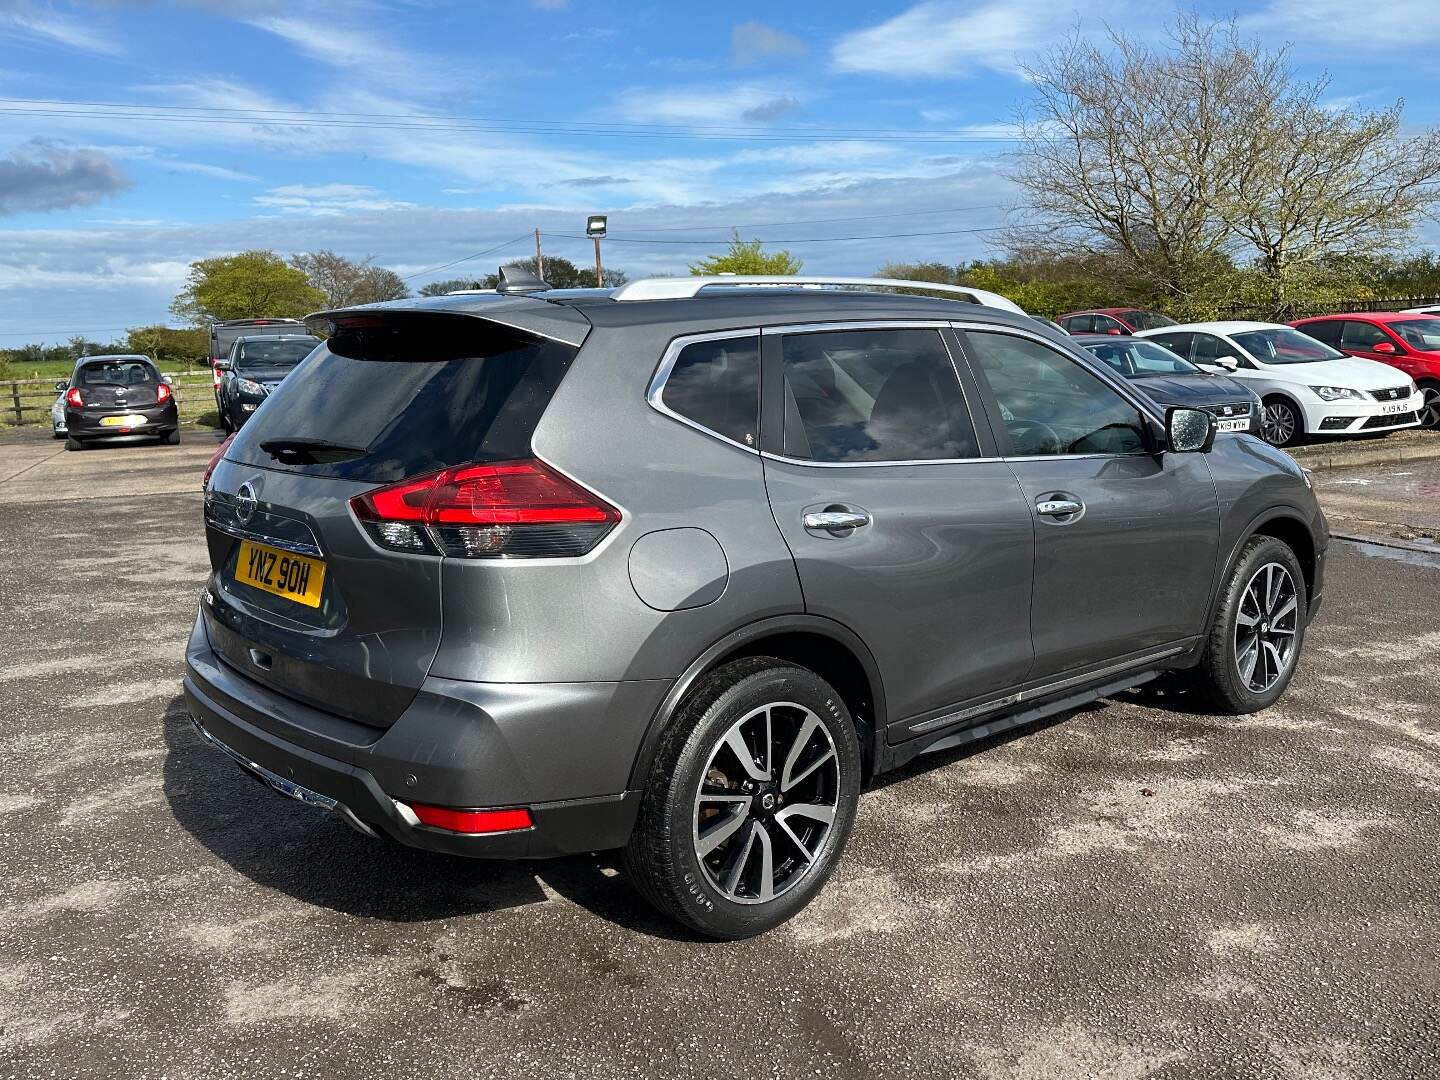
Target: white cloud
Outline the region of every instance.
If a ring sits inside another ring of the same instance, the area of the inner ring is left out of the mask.
[[[631,88],[618,95],[614,108],[623,119],[636,123],[728,125],[752,126],[765,123],[799,107],[803,94],[786,84],[773,83],[697,85],[685,87]]]
[[[353,211],[378,211],[411,208],[413,204],[386,198],[379,190],[369,186],[339,183],[317,185],[285,185],[270,189],[266,194],[257,196],[252,200],[256,205],[289,214],[332,215]]]
[[[996,0],[978,5],[960,0],[927,0],[880,24],[844,36],[835,46],[832,59],[837,71],[886,75],[898,78],[929,77],[968,77],[983,68],[1014,72],[1017,54],[1034,53],[1065,32],[1077,19],[1074,0],[1032,0],[1026,3]],[[1095,12],[1093,3],[1086,11]]]
[[[118,55],[124,51],[119,43],[103,35],[86,23],[58,13],[49,7],[19,0],[0,6],[0,30],[17,39],[57,45],[76,50],[104,55]]]
[[[775,57],[790,57],[804,55],[807,51],[806,45],[799,38],[758,21],[750,21],[733,26],[731,34],[731,50],[732,62],[737,66],[750,66]]]
[[[260,14],[247,19],[250,24],[283,39],[294,49],[328,66],[354,73],[372,83],[377,81],[419,94],[439,93],[454,94],[461,84],[458,74],[450,69],[449,61],[440,61],[433,55],[409,50],[393,42],[391,36],[340,24],[328,16],[323,27],[317,26],[315,17],[303,14]]]
[[[1434,0],[1389,0],[1376,4],[1358,4],[1350,0],[1273,0],[1257,11],[1240,17],[1239,24],[1246,33],[1275,35],[1288,40],[1303,41],[1343,53],[1364,52],[1430,45],[1440,41],[1440,25]]]

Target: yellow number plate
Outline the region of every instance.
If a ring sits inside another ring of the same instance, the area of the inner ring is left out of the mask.
[[[235,577],[240,582],[313,608],[320,606],[326,565],[321,560],[280,550],[244,540],[238,553]]]
[[[138,415],[114,415],[103,417],[100,422],[102,426],[111,426],[130,427],[141,426],[146,423],[146,417]]]

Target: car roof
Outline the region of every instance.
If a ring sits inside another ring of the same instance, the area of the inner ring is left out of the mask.
[[[469,294],[407,299],[316,313],[306,319],[311,329],[334,333],[343,326],[362,326],[367,318],[392,314],[432,312],[473,316],[579,346],[592,326],[606,328],[668,324],[679,334],[735,327],[874,320],[908,319],[987,322],[1034,331],[1036,323],[1030,316],[959,300],[892,293],[832,289],[748,288],[737,286],[684,298],[616,301],[609,290],[560,290],[515,294]]]
[[[1252,321],[1213,321],[1180,324],[1138,332],[1136,336],[1144,337],[1181,332],[1208,332],[1228,335],[1256,330],[1275,329],[1292,329],[1288,324]]]
[[[1066,313],[1059,317],[1064,318],[1078,315],[1093,314],[1115,315],[1139,311],[1147,311],[1151,310],[1134,306],[1123,306],[1121,307],[1095,308],[1082,309]]]
[[[307,332],[299,332],[291,331],[283,334],[260,334],[244,335],[236,338],[232,344],[240,344],[248,342],[286,340],[287,339],[316,340],[313,335]]]
[[[153,364],[152,360],[148,356],[141,354],[97,354],[79,357],[76,362],[77,366],[97,362],[141,362]]]
[[[1296,320],[1296,324],[1326,321],[1353,320],[1377,323],[1399,322],[1419,320],[1433,320],[1436,316],[1418,312],[1366,312],[1362,313],[1348,313],[1306,317],[1302,319]]]
[[[1100,344],[1120,344],[1137,339],[1132,335],[1112,335],[1087,333],[1070,335],[1075,341],[1083,345]]]

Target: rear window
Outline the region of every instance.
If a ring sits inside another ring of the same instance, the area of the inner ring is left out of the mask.
[[[660,401],[672,411],[717,434],[748,447],[755,447],[759,413],[759,366],[758,335],[750,333],[745,336],[692,342],[681,349],[665,382]]]
[[[228,455],[233,460],[262,467],[378,483],[390,482],[464,463],[529,457],[533,431],[576,353],[575,346],[528,337],[469,316],[429,316],[388,320],[382,328],[339,334],[297,366],[237,436]],[[319,452],[298,462],[292,454],[278,459],[261,448],[265,442],[314,440],[349,448],[351,452]]]
[[[299,339],[281,339],[250,341],[243,341],[237,346],[236,367],[241,370],[263,368],[292,368],[307,356],[318,343],[314,338]]]
[[[110,361],[87,364],[80,369],[77,381],[79,386],[108,385],[117,385],[128,386],[152,384],[159,381],[158,372],[146,362],[138,361]]]

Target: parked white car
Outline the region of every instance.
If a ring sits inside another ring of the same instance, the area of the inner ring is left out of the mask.
[[[1286,447],[1307,435],[1335,436],[1386,432],[1419,425],[1423,398],[1412,379],[1387,364],[1351,357],[1289,326],[1258,322],[1209,322],[1173,326],[1138,332],[1135,337],[1157,341],[1204,369],[1223,372],[1247,384],[1264,403],[1262,434],[1268,443]]]

